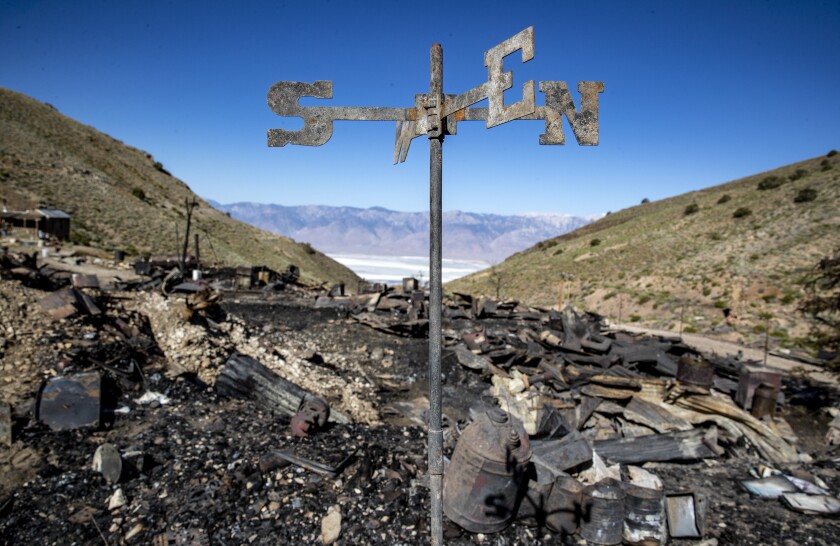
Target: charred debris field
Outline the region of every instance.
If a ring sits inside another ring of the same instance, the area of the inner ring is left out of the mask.
[[[427,295],[409,280],[401,287],[368,286],[358,295],[300,284],[294,268],[271,279],[263,289],[233,290],[230,279],[210,271],[202,282],[184,282],[178,275],[143,265],[138,278],[123,264],[97,260],[110,275],[72,274],[27,256],[7,253],[0,264],[0,544],[114,544],[199,545],[294,544],[428,544],[429,489],[426,471],[427,345]],[[805,373],[784,374],[759,364],[695,351],[677,338],[642,337],[612,330],[595,314],[530,308],[517,302],[450,293],[444,299],[443,405],[446,466],[444,531],[447,544],[575,544],[832,545],[840,541],[840,397],[834,386],[810,381]],[[65,257],[78,266],[85,258]]]

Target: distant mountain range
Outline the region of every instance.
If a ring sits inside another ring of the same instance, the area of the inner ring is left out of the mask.
[[[228,213],[234,218],[265,230],[289,237],[299,242],[306,242],[324,252],[392,256],[425,256],[429,250],[429,216],[427,212],[398,212],[379,207],[367,208],[320,206],[288,206],[244,202],[223,205],[209,200],[214,207]],[[596,218],[554,214],[532,213],[511,216],[452,211],[443,214],[444,257],[495,263],[540,241],[564,234],[589,223]]]

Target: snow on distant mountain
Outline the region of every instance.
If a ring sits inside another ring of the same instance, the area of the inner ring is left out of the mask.
[[[229,213],[232,217],[268,231],[287,236],[299,242],[307,242],[326,253],[358,254],[388,256],[423,256],[429,254],[428,212],[398,212],[379,207],[362,208],[312,205],[304,206],[288,206],[243,202],[224,205],[208,200],[215,208]],[[561,235],[593,221],[597,217],[584,217],[553,213],[528,213],[517,215],[505,215],[474,213],[459,211],[448,211],[443,214],[444,258],[474,260],[495,263],[540,241]]]

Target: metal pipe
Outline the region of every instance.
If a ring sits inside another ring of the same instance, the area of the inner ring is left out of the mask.
[[[442,48],[440,44],[434,44],[431,49],[430,58],[430,92],[427,105],[427,113],[437,125],[436,129],[428,132],[430,147],[430,308],[429,325],[429,381],[430,397],[428,463],[430,482],[431,508],[431,545],[436,546],[443,544],[442,513],[443,451],[441,388],[442,302],[442,155],[443,131],[441,125],[440,111],[442,98]]]

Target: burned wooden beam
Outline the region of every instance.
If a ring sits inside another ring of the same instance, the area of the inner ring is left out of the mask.
[[[560,439],[538,440],[531,440],[531,461],[549,471],[553,477],[561,476],[567,471],[592,460],[592,448],[589,443],[580,432],[575,430]]]
[[[707,444],[710,440],[708,431],[701,429],[680,432],[595,441],[594,446],[595,451],[602,457],[616,463],[625,463],[629,464],[658,461],[691,460],[716,457],[715,453]]]
[[[687,421],[675,415],[664,408],[650,402],[644,400],[638,397],[633,397],[625,408],[624,415],[626,419],[649,427],[661,433],[692,430],[693,426]]]
[[[251,400],[261,407],[268,411],[288,416],[294,415],[305,399],[314,397],[314,395],[280,376],[253,358],[242,354],[236,353],[228,359],[216,381],[215,388],[220,395],[232,398]],[[330,414],[330,420],[339,423],[350,423],[349,417],[333,408]]]
[[[450,363],[454,360],[461,365],[474,370],[482,370],[487,369],[489,363],[488,359],[480,355],[475,354],[463,345],[460,344],[454,347],[445,349],[443,357],[444,362]]]

